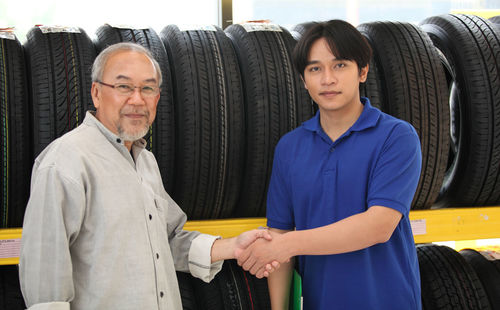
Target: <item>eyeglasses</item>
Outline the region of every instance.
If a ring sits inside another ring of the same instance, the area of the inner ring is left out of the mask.
[[[110,87],[118,91],[120,94],[128,96],[132,95],[135,90],[135,88],[139,88],[139,90],[142,96],[147,97],[155,96],[156,95],[160,92],[160,88],[158,86],[152,85],[134,86],[133,84],[127,83],[122,83],[108,84],[98,80],[96,82],[102,85]]]

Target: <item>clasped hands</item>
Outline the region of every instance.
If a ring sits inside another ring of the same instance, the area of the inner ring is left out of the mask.
[[[252,274],[259,278],[267,277],[273,272],[279,268],[281,263],[289,262],[290,258],[282,242],[283,235],[266,229],[259,229],[247,232],[246,232],[237,237],[237,246],[235,249],[234,255],[238,263],[243,269],[248,271]]]

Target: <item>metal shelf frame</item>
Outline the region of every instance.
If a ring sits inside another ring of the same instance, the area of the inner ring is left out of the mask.
[[[500,238],[500,206],[490,207],[459,208],[411,211],[410,217],[415,243],[426,243],[442,241],[456,241],[481,239]],[[240,218],[238,219],[208,220],[188,221],[183,229],[221,236],[225,238],[234,237],[245,231],[266,226],[266,218]],[[0,229],[0,265],[14,265],[19,263],[19,250],[22,228]]]

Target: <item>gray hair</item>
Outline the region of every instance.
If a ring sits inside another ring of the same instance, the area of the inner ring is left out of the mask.
[[[111,45],[104,49],[96,58],[92,66],[92,70],[91,77],[93,82],[101,81],[104,72],[104,68],[106,64],[110,57],[116,53],[123,51],[132,51],[137,52],[143,54],[150,59],[154,66],[157,74],[158,85],[161,86],[162,82],[162,75],[160,67],[158,63],[154,58],[150,51],[144,47],[138,44],[129,42],[123,42]]]

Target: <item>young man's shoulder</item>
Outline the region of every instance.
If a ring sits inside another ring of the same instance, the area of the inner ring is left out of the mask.
[[[303,127],[303,125],[299,125],[298,127],[288,132],[281,137],[280,140],[281,143],[289,144],[294,142],[298,140],[308,138],[308,133]]]
[[[278,142],[276,146],[275,151],[279,157],[283,158],[284,157],[288,158],[292,154],[293,154],[307,144],[309,143],[305,143],[311,139],[311,132],[305,129],[303,124],[289,132],[283,135]]]
[[[313,135],[314,131],[312,128],[315,127],[314,123],[318,121],[317,116],[313,116],[313,117],[305,121],[297,127],[283,135],[280,139],[279,143],[287,145],[298,143],[306,139],[310,139]]]
[[[387,130],[391,132],[402,134],[406,133],[409,134],[417,134],[415,128],[408,122],[383,112],[380,112],[380,115],[378,127],[381,129]]]

